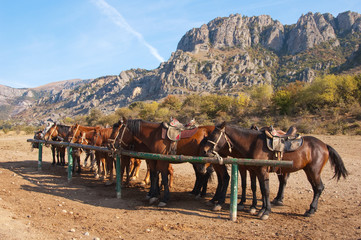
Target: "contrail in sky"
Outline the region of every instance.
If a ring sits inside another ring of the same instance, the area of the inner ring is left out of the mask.
[[[136,37],[137,37],[140,42],[147,47],[152,55],[161,62],[162,62],[166,61],[161,57],[156,48],[155,48],[146,41],[142,35],[142,34],[133,29],[124,18],[115,8],[110,5],[104,0],[93,0],[93,1],[115,24],[124,29]]]

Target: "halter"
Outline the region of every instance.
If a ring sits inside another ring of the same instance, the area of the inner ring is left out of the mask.
[[[230,141],[225,132],[225,128],[221,129],[217,127],[215,128],[217,129],[221,132],[216,142],[209,140],[206,141],[210,143],[214,145],[213,146],[211,150],[214,155],[216,155],[217,159],[219,160],[219,164],[222,165],[223,165],[223,159],[215,149],[217,147],[220,140],[223,134],[224,134],[226,142],[227,142],[229,148],[229,152],[232,152],[232,145]]]
[[[53,130],[51,132],[47,138],[46,141],[50,140],[49,139],[53,134],[57,127],[58,126],[54,126]],[[46,133],[45,132],[45,134],[46,134]],[[45,135],[44,134],[44,136],[45,136]]]
[[[128,147],[128,143],[127,145],[123,140],[124,134],[127,126],[122,123],[120,126],[119,131],[118,129],[117,134],[114,139],[108,139],[109,142],[112,142],[114,148],[114,144],[117,140],[120,134],[120,129],[123,128],[123,129],[120,139],[120,145],[122,144],[126,146],[127,147]]]
[[[77,127],[72,137],[71,137],[69,142],[73,143],[72,142],[74,141],[72,141],[76,134],[79,128],[79,125],[77,125]]]

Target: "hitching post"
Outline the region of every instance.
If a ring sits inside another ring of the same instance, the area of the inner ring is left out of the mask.
[[[121,184],[120,167],[120,155],[118,154],[116,154],[116,194],[118,199],[121,198]]]
[[[237,219],[237,204],[238,186],[238,164],[232,164],[231,184],[231,194],[230,213],[230,219],[235,222]]]
[[[72,152],[72,147],[68,146],[67,148],[68,154],[68,182],[70,182],[72,178],[73,163]]]
[[[41,143],[39,143],[39,147],[38,158],[38,171],[42,170],[42,148],[43,144]]]

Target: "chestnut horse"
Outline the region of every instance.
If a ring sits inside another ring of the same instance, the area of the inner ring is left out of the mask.
[[[168,155],[170,151],[171,140],[162,138],[163,123],[154,123],[138,119],[134,120],[128,120],[124,119],[124,123],[136,142],[142,143],[150,153],[156,153]],[[170,197],[170,193],[168,183],[168,175],[170,162],[161,160],[149,160],[151,186],[148,194],[150,205],[157,201],[160,193],[159,188],[159,183],[158,170],[161,174],[162,179],[161,184],[164,190],[163,198],[161,200],[158,206],[166,206],[167,203]],[[194,156],[199,155],[199,146],[202,140],[210,134],[214,130],[214,126],[200,126],[192,137],[180,139],[177,143],[176,155],[183,155]],[[138,151],[140,150],[136,149],[134,150]]]
[[[297,171],[303,169],[313,189],[314,194],[312,202],[309,209],[305,212],[305,216],[312,216],[317,210],[318,204],[318,200],[324,188],[321,178],[321,172],[328,159],[335,172],[334,177],[338,180],[342,177],[346,178],[348,173],[340,156],[332,147],[324,143],[320,140],[311,136],[305,136],[303,144],[300,148],[292,152],[286,152],[283,156],[283,160],[293,160],[293,167],[289,168],[281,168],[282,173],[288,173]],[[262,132],[252,130],[229,126],[225,122],[216,127],[209,137],[207,143],[201,147],[204,155],[209,156],[213,156],[216,154],[221,154],[238,158],[269,159],[273,159],[274,153],[269,150],[266,145],[266,135]],[[269,198],[269,178],[268,167],[252,167],[258,178],[262,195],[262,208],[257,215],[263,219],[268,219],[271,208],[271,204]]]
[[[102,128],[100,127],[93,127],[83,126],[78,124],[74,124],[76,125],[71,126],[69,131],[65,139],[66,141],[72,143],[76,143],[74,142],[79,140],[77,139],[86,133],[94,130],[98,130]],[[73,148],[72,155],[74,162],[73,168],[73,172],[75,171],[76,167],[78,168],[77,172],[79,173],[81,172],[80,157],[80,156],[83,151],[81,148]]]

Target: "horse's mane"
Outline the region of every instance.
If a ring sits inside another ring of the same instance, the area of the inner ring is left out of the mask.
[[[131,132],[134,136],[139,137],[140,133],[140,127],[141,129],[140,125],[141,121],[144,121],[140,119],[129,119],[131,120],[127,120],[127,127]]]

